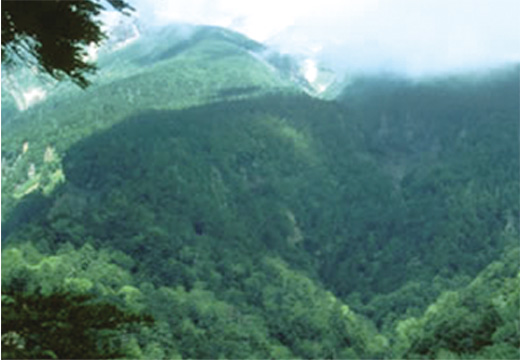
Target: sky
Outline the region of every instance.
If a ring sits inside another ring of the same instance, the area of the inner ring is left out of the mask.
[[[297,1],[287,0],[126,0],[137,9],[139,20],[148,26],[163,25],[172,22],[182,22],[223,26],[240,32],[254,39],[272,46],[283,53],[299,53],[325,63],[335,70],[396,70],[415,75],[455,71],[493,66],[512,61],[520,62],[520,0],[301,0]]]

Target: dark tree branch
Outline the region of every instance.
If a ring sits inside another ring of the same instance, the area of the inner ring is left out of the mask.
[[[99,45],[106,36],[101,29],[101,22],[95,19],[105,7],[97,0],[82,0],[10,1],[2,0],[2,28],[1,39],[2,63],[20,63],[30,66],[36,65],[38,69],[58,80],[68,78],[80,87],[85,88],[91,83],[86,77],[96,71],[96,65],[86,62],[86,47],[93,43]],[[134,9],[122,0],[106,0],[115,9],[126,15]]]

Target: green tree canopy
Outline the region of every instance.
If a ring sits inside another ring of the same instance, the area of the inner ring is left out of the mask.
[[[86,47],[93,43],[97,45],[106,37],[101,28],[102,23],[97,17],[105,8],[100,0],[81,0],[17,1],[2,0],[2,25],[1,40],[2,64],[11,63],[20,63],[30,66],[34,66],[58,80],[68,78],[84,89],[90,84],[86,76],[96,71],[96,66],[86,61]],[[125,14],[134,9],[123,0],[106,0],[113,8]]]

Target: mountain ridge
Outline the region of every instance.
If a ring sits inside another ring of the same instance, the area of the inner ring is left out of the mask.
[[[19,114],[5,125],[2,146],[3,273],[2,288],[43,297],[58,291],[89,293],[128,310],[151,313],[157,322],[132,329],[121,346],[133,358],[168,357],[312,357],[373,358],[514,355],[516,331],[510,317],[518,295],[512,254],[517,233],[518,181],[515,98],[516,77],[490,77],[482,83],[460,82],[390,83],[384,78],[355,82],[334,102],[312,97],[275,74],[246,51],[222,39],[218,29],[215,40],[202,37],[189,46],[168,44],[166,49],[151,53],[152,62],[134,72],[128,63],[147,56],[136,41],[105,58],[114,62],[99,71],[105,79],[85,92],[67,95],[62,92]],[[461,342],[442,336],[449,324]],[[482,295],[474,305],[468,302],[476,288]],[[281,66],[294,66],[290,59],[278,58]],[[501,279],[495,288],[487,285],[494,277]],[[474,316],[465,321],[469,308]]]

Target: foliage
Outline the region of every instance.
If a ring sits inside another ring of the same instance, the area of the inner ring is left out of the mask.
[[[75,295],[55,293],[46,296],[38,295],[25,295],[20,293],[2,292],[2,357],[13,358],[78,358],[91,359],[118,358],[123,357],[125,353],[111,344],[110,340],[122,325],[142,320],[141,316],[129,314],[122,311],[114,305],[103,303],[92,302],[92,296],[86,295]]]
[[[87,244],[77,251],[68,244],[61,247],[54,256],[45,256],[28,242],[17,248],[2,251],[2,356],[12,358],[119,358],[127,355],[121,343],[126,335],[132,333],[131,326],[148,326],[153,320],[149,315],[137,313],[143,309],[136,301],[136,296],[129,285],[121,285],[131,281],[131,277],[122,269],[112,262],[132,261],[120,253],[103,251],[98,252]]]
[[[446,292],[433,304],[428,309],[421,318],[399,322],[397,326],[398,331],[410,345],[403,356],[407,358],[446,358],[449,353],[452,358],[503,358],[516,359],[520,354],[520,329],[518,325],[518,310],[520,298],[520,274],[518,270],[518,258],[520,249],[516,248],[499,261],[492,263],[474,280],[467,287],[455,292]]]
[[[122,309],[151,314],[156,320],[153,326],[132,326],[113,337],[118,350],[133,358],[277,358],[514,357],[518,329],[513,314],[518,308],[517,280],[512,249],[518,237],[518,176],[515,99],[517,78],[507,69],[475,82],[466,79],[413,83],[371,79],[360,80],[337,101],[323,101],[301,94],[243,49],[254,52],[256,45],[211,28],[201,35],[161,45],[139,41],[104,59],[106,79],[89,89],[89,94],[57,92],[43,103],[17,115],[4,129],[2,177],[4,238],[1,287],[45,297],[68,292],[94,294],[99,301],[115,301]]]
[[[41,1],[37,2],[5,1],[2,8],[2,63],[10,63],[21,62],[26,66],[35,66],[40,70],[59,80],[65,77],[70,79],[76,84],[84,88],[90,84],[85,76],[95,71],[95,66],[84,59],[87,53],[86,48],[92,44],[99,45],[105,36],[101,29],[101,23],[96,18],[104,8],[99,0],[83,0],[79,1]],[[121,12],[132,9],[124,0],[108,0],[111,6]]]

